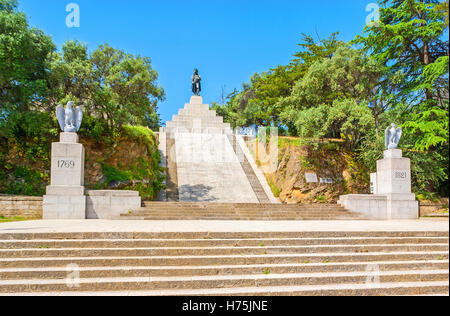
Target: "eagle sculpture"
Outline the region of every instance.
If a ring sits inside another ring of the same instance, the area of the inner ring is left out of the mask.
[[[391,124],[391,126],[386,129],[385,142],[386,148],[389,149],[397,149],[402,135],[402,129],[397,127],[395,124]]]
[[[56,115],[60,126],[63,131],[69,133],[75,133],[79,131],[83,117],[83,113],[80,107],[76,107],[76,109],[73,109],[74,102],[68,102],[68,103],[65,109],[62,105],[58,105],[56,109]]]

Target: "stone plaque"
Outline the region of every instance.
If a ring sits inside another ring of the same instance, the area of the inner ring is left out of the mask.
[[[373,173],[371,174],[370,175],[370,190],[371,194],[376,195],[377,193],[377,173]]]
[[[318,180],[317,174],[313,173],[305,173],[306,182],[309,183],[316,183],[320,182]]]
[[[333,182],[334,182],[332,178],[320,178],[320,183],[323,184],[333,184]]]

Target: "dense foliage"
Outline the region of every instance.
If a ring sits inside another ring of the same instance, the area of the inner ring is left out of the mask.
[[[84,119],[80,133],[82,138],[108,144],[113,149],[126,134],[130,138],[128,124],[144,126],[143,133],[147,133],[147,127],[158,130],[160,121],[157,111],[157,105],[164,97],[164,90],[157,84],[158,74],[152,67],[150,58],[131,55],[105,44],[90,52],[86,44],[75,41],[67,41],[59,52],[51,38],[38,29],[29,26],[26,15],[18,10],[17,0],[0,0],[0,193],[35,195],[42,195],[49,180],[50,148],[51,142],[57,140],[59,129],[54,113],[57,105],[72,101],[84,109]],[[146,178],[147,187],[142,189],[146,197],[156,196],[154,192],[159,190],[162,182],[159,175],[158,159],[152,155],[159,154],[154,140],[151,148],[147,149],[148,159],[144,164],[149,170],[141,174],[131,173],[134,177]]]
[[[295,53],[289,65],[280,65],[269,71],[254,75],[249,84],[243,84],[243,90],[230,93],[226,104],[215,104],[216,110],[234,126],[266,125],[276,126],[292,136],[320,138],[342,138],[350,149],[354,150],[369,169],[374,170],[376,160],[382,157],[385,127],[394,122],[404,128],[404,135],[401,145],[406,157],[412,158],[413,187],[416,193],[428,195],[435,193],[448,196],[449,133],[449,44],[448,39],[449,13],[449,2],[434,0],[379,0],[380,20],[367,26],[362,34],[348,44],[338,40],[338,33],[332,34],[328,39],[315,41],[311,36],[303,35],[300,46],[302,51]]]

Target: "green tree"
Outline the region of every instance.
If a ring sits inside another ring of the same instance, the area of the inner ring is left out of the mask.
[[[437,5],[436,6],[435,8],[439,13],[444,15],[447,27],[449,26],[449,0],[447,0]]]
[[[290,64],[290,68],[298,70],[296,71],[302,74],[297,77],[299,78],[303,77],[306,73],[311,65],[315,63],[315,62],[324,58],[330,59],[334,56],[336,52],[340,47],[345,46],[345,42],[338,40],[339,33],[337,32],[331,34],[328,38],[324,39],[320,39],[317,41],[311,36],[303,33],[301,41],[298,45],[302,49],[294,54],[293,58]]]
[[[305,137],[322,138],[328,136],[332,136],[341,138],[345,141],[346,145],[349,150],[356,150],[369,132],[374,129],[375,125],[373,114],[366,103],[358,103],[351,99],[335,100],[331,106],[323,104],[317,107],[312,107],[299,112],[296,122],[296,126],[299,132],[300,136]]]
[[[342,47],[337,50],[335,54],[331,59],[323,58],[312,64],[305,76],[295,84],[291,95],[281,102],[287,106],[291,106],[297,109],[313,107],[319,104],[326,104],[331,105],[336,98],[354,98],[358,100],[370,99],[373,89],[378,83],[382,70],[375,60],[364,55],[361,51],[346,47]]]
[[[334,55],[331,59],[327,58],[322,58],[311,65],[304,77],[295,84],[291,95],[280,100],[278,106],[284,109],[281,117],[287,126],[298,120],[299,111],[322,104],[331,106],[335,100],[346,99],[353,99],[359,102],[366,102],[375,103],[377,96],[374,92],[376,87],[383,72],[383,67],[373,59],[368,56],[362,51],[343,46],[337,49]],[[298,128],[299,124],[295,124]]]
[[[423,179],[415,183],[417,188],[421,190],[430,189],[439,189],[438,181],[444,188],[448,196],[448,126],[449,119],[448,98],[449,92],[448,88],[449,44],[445,34],[448,29],[448,1],[442,2],[435,0],[380,0],[380,22],[366,27],[364,35],[356,38],[355,43],[362,45],[363,49],[386,67],[386,71],[380,83],[379,92],[383,99],[387,101],[389,112],[397,112],[395,108],[400,108],[401,112],[397,119],[404,128],[404,146],[413,150],[417,153],[414,157],[413,165],[419,161],[435,167],[432,176],[428,168],[423,166],[424,174],[415,173],[418,178]],[[433,181],[426,181],[428,172]]]
[[[215,108],[232,126],[248,126],[254,124],[261,126],[274,126],[281,127],[287,122],[282,122],[280,117],[285,108],[279,105],[278,101],[290,95],[296,82],[306,74],[309,68],[314,62],[323,58],[331,58],[339,47],[344,44],[342,41],[337,40],[338,33],[333,33],[329,38],[317,41],[309,35],[303,34],[299,46],[302,49],[294,55],[289,65],[280,65],[266,72],[253,74],[250,84],[244,84],[241,91],[235,91],[228,96],[228,101],[226,105],[216,105]],[[293,130],[293,124],[290,124]]]
[[[39,105],[43,103],[48,92],[47,80],[48,72],[48,55],[56,49],[51,39],[38,29],[29,27],[25,14],[17,10],[17,0],[0,0],[0,109],[0,113],[16,110],[24,111],[29,109],[34,105]]]
[[[100,121],[104,121],[109,130],[119,129],[125,124],[140,124],[155,128],[159,128],[159,117],[157,113],[157,103],[164,99],[164,90],[157,84],[158,74],[151,66],[151,59],[144,57],[131,55],[107,45],[102,45],[89,55],[87,45],[74,41],[70,41],[63,45],[62,54],[53,54],[50,80],[53,94],[50,101],[52,110],[58,103],[73,100],[84,105],[86,114]]]
[[[382,83],[383,93],[388,94],[392,99],[411,102],[426,100],[432,100],[437,97],[430,86],[426,84],[436,80],[430,80],[429,75],[435,75],[426,72],[425,68],[437,61],[442,57],[449,57],[448,42],[444,40],[443,35],[447,26],[445,12],[436,8],[441,3],[437,0],[378,0],[381,7],[379,23],[367,26],[365,30],[365,36],[357,36],[354,42],[361,45],[375,58],[388,68]]]

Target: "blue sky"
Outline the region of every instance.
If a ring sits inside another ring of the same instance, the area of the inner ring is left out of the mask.
[[[160,73],[159,82],[166,90],[166,101],[159,105],[159,112],[163,121],[169,120],[190,98],[190,77],[194,68],[198,68],[203,79],[203,97],[206,104],[221,100],[222,88],[228,93],[241,86],[241,82],[248,82],[252,74],[267,70],[280,64],[287,64],[297,48],[301,33],[315,35],[316,31],[323,38],[336,31],[340,31],[340,39],[347,41],[362,33],[367,15],[366,6],[376,0],[226,0],[130,0],[126,1],[112,0],[19,0],[21,9],[28,15],[30,24],[42,29],[51,36],[59,48],[67,40],[76,39],[88,44],[90,50],[94,50],[99,44],[107,43],[126,52],[150,57],[154,68]],[[80,28],[67,28],[65,21],[68,14],[65,9],[69,3],[77,3],[80,8]]]

